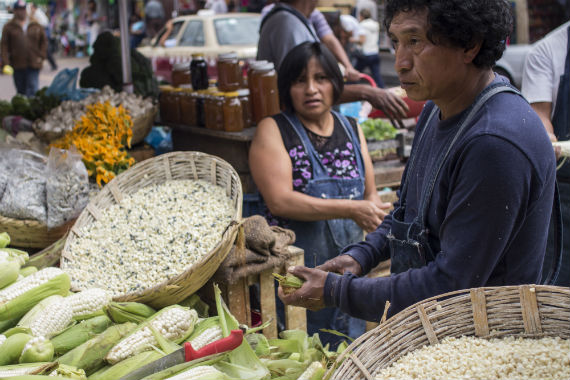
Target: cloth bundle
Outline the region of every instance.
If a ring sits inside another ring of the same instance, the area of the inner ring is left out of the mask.
[[[281,266],[291,255],[287,247],[295,242],[295,234],[293,231],[276,226],[269,226],[265,218],[259,215],[254,215],[250,217],[245,218],[238,234],[235,245],[233,246],[225,260],[223,261],[213,277],[214,281],[230,284],[235,284],[238,280],[251,274],[256,274],[271,268]]]

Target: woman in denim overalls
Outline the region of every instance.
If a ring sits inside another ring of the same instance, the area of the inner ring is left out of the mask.
[[[363,240],[363,230],[372,231],[378,226],[385,214],[383,209],[390,205],[379,200],[375,187],[372,165],[362,133],[356,123],[333,111],[332,107],[342,92],[342,75],[334,58],[324,45],[308,41],[292,49],[281,65],[278,78],[281,101],[286,110],[280,114],[263,120],[259,125],[250,150],[250,166],[256,183],[268,208],[268,220],[296,232],[296,245],[305,250],[305,265],[310,267],[319,266],[329,259],[338,255],[345,246]],[[351,318],[335,309],[326,309],[316,312],[308,311],[308,333],[312,334],[322,328],[333,329],[355,337],[365,332],[365,321]],[[338,337],[322,333],[323,343],[339,341]]]

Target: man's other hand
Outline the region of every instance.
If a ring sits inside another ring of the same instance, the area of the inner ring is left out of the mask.
[[[329,272],[337,273],[342,275],[346,273],[346,272],[350,272],[359,277],[362,273],[362,267],[353,257],[349,255],[342,254],[327,261],[321,265],[316,268],[322,271]]]
[[[325,307],[324,298],[324,287],[327,276],[327,273],[318,269],[309,268],[302,266],[288,267],[288,273],[292,274],[306,281],[304,282],[302,287],[287,295],[283,292],[283,288],[279,286],[278,291],[278,295],[284,304],[302,307],[315,311],[319,310]]]

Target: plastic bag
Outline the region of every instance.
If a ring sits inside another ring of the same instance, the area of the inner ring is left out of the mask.
[[[77,101],[81,100],[95,92],[99,92],[99,89],[87,89],[89,88],[81,89],[77,88],[77,80],[79,76],[79,68],[69,69],[67,68],[62,70],[56,75],[51,84],[46,91],[46,95],[57,95],[63,100],[72,100]]]
[[[47,224],[48,228],[54,228],[64,224],[68,221],[77,217],[89,201],[89,185],[88,174],[80,154],[74,146],[69,150],[52,148],[49,154],[47,166],[47,180],[46,184],[47,198]]]
[[[33,219],[45,224],[47,220],[46,203],[46,178],[45,174],[46,164],[46,157],[31,151],[14,149],[8,152],[8,156],[7,163],[10,168],[3,195],[0,201],[0,214],[6,217],[18,219]]]
[[[145,137],[144,142],[148,144],[155,150],[155,154],[158,155],[169,152],[173,150],[172,136],[170,128],[158,126],[151,127],[150,133]]]

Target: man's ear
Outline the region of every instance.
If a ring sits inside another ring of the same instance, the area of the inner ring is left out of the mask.
[[[464,50],[464,62],[467,63],[471,63],[475,58],[479,52],[481,48],[482,44],[482,41],[478,41],[474,42],[473,46]]]

